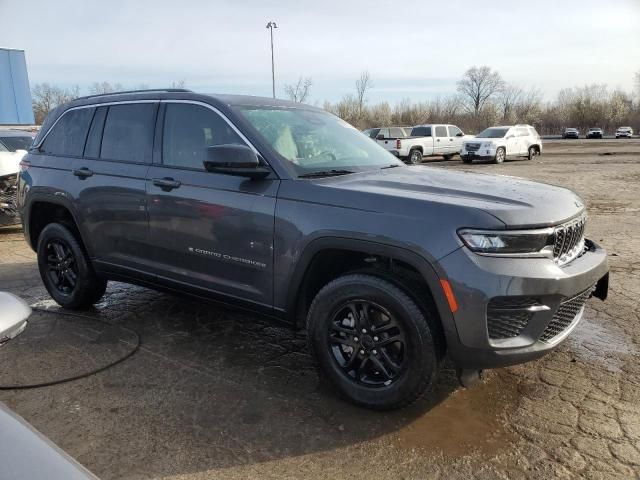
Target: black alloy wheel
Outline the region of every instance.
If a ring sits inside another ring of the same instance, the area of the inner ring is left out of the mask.
[[[332,318],[328,334],[328,349],[345,376],[356,383],[372,387],[389,386],[401,376],[407,361],[405,338],[405,333],[402,326],[387,309],[376,303],[361,299],[345,302],[338,308]]]

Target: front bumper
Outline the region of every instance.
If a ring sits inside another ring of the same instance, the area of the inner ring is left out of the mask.
[[[487,149],[480,149],[474,152],[461,151],[460,154],[461,158],[467,160],[493,160],[496,154],[495,150]]]
[[[602,139],[603,137],[603,135],[601,134],[587,134],[586,137],[587,139],[596,138]]]
[[[584,302],[592,293],[592,289],[597,288],[595,295],[605,299],[608,286],[608,268],[606,252],[594,242],[587,241],[588,248],[583,255],[563,266],[559,266],[549,259],[537,258],[502,258],[476,255],[463,246],[440,261],[442,268],[449,274],[448,278],[458,303],[458,309],[453,315],[454,328],[445,328],[449,333],[447,337],[448,355],[459,368],[468,369],[492,368],[525,362],[542,356],[559,344],[578,325],[584,308],[575,301]],[[497,301],[505,304],[513,311],[523,306],[534,307],[526,316],[517,318],[519,330],[517,334],[500,338],[495,337],[495,327],[490,334],[489,319],[495,321],[493,309]],[[571,318],[566,318],[567,311],[571,311]],[[568,309],[575,304],[575,310]]]

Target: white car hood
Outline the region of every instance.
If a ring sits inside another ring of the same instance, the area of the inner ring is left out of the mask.
[[[18,150],[15,152],[0,152],[0,178],[8,175],[17,174],[19,171],[19,166],[20,162],[27,152],[24,150]]]
[[[26,327],[28,317],[31,315],[31,309],[28,304],[18,297],[12,294],[5,292],[0,292],[0,345],[20,334]]]

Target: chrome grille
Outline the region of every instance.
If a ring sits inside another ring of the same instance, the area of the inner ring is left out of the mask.
[[[584,237],[584,233],[586,222],[586,215],[583,215],[571,221],[559,226],[554,229],[555,240],[554,241],[553,253],[554,261],[559,264],[566,264],[583,253],[585,244]]]
[[[540,337],[540,341],[547,343],[551,343],[556,337],[564,332],[573,322],[581,312],[588,298],[590,297],[594,287],[593,286],[577,295],[561,303],[556,312]]]
[[[478,151],[481,145],[480,143],[467,143],[466,146],[466,150],[469,151]]]

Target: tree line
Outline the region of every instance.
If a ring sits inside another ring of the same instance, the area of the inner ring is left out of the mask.
[[[545,102],[541,92],[535,88],[526,89],[505,81],[499,73],[487,66],[473,67],[468,69],[456,84],[456,94],[441,96],[428,101],[416,102],[406,98],[393,105],[385,101],[368,105],[366,93],[374,86],[370,76],[366,71],[355,83],[355,93],[347,94],[337,103],[324,102],[324,109],[333,113],[360,129],[389,125],[408,126],[431,123],[453,123],[469,133],[476,133],[492,125],[506,125],[522,123],[534,125],[541,134],[560,134],[566,127],[574,127],[583,131],[591,127],[600,127],[610,134],[620,126],[631,126],[636,132],[640,132],[640,72],[636,73],[634,79],[635,87],[633,92],[626,92],[619,89],[611,89],[605,84],[595,84],[562,89],[554,100]],[[363,76],[367,78],[366,87],[363,91]]]
[[[420,102],[413,101],[408,97],[395,104],[385,101],[373,104],[369,103],[368,96],[374,85],[372,77],[368,71],[363,71],[354,83],[354,91],[346,94],[336,103],[324,102],[323,108],[331,112],[360,129],[390,125],[409,126],[428,123],[454,123],[468,133],[476,133],[491,125],[525,123],[534,125],[541,134],[560,134],[565,127],[576,127],[583,131],[590,127],[600,127],[610,133],[620,126],[631,126],[636,132],[640,132],[640,71],[634,76],[635,88],[633,92],[611,89],[602,83],[562,89],[554,100],[545,102],[541,92],[535,88],[526,89],[504,80],[500,73],[487,66],[473,66],[467,70],[457,83],[455,93]],[[34,113],[37,124],[41,124],[48,113],[57,106],[78,97],[80,93],[80,87],[63,88],[46,83],[34,85],[32,92]],[[311,77],[300,77],[296,83],[283,85],[285,94],[292,101],[309,104],[313,82]],[[95,82],[89,88],[89,94],[100,94],[123,90],[121,83]],[[185,82],[181,80],[171,84],[171,88],[184,88]],[[144,83],[136,89],[149,88]]]

